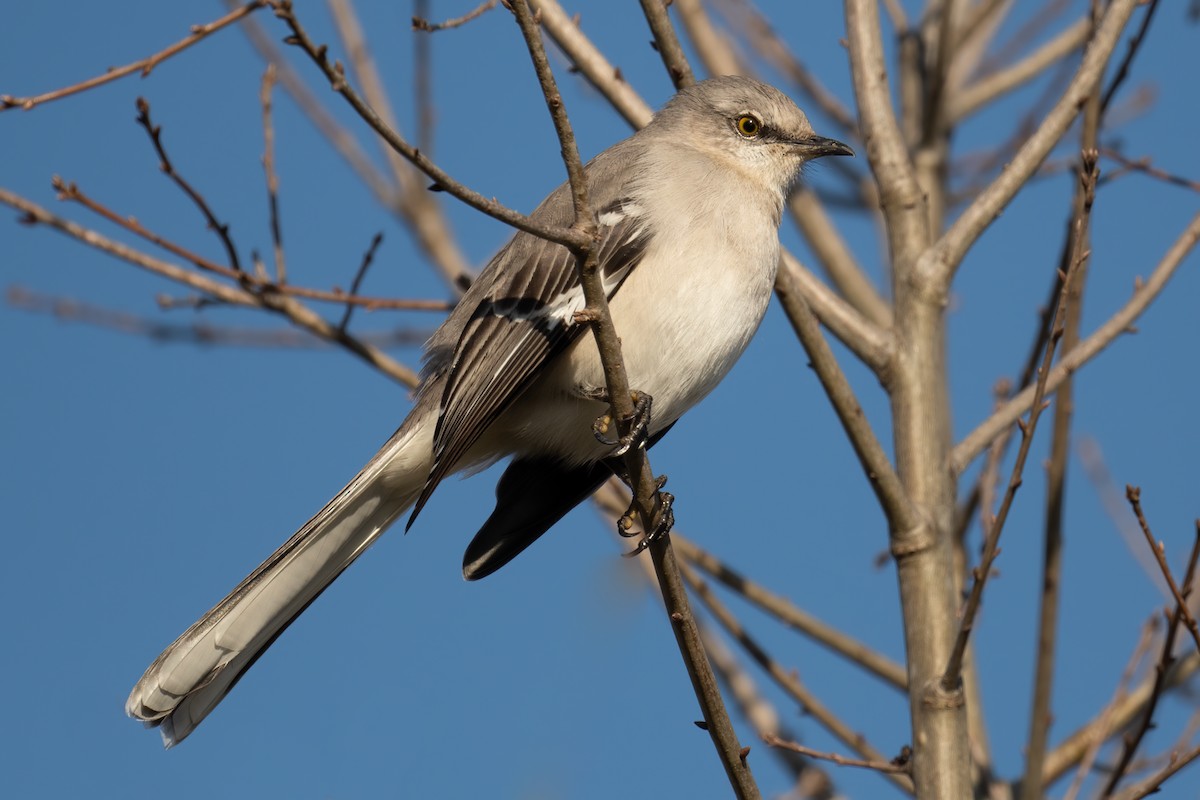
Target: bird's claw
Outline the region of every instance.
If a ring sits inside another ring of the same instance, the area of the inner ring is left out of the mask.
[[[675,498],[671,493],[661,491],[667,480],[667,475],[656,477],[656,505],[652,516],[656,521],[653,527],[642,535],[634,550],[625,554],[625,557],[634,557],[649,547],[651,543],[669,534],[674,525],[673,503]],[[617,521],[618,534],[627,538],[638,535],[632,531],[637,504],[635,499]]]
[[[631,450],[644,448],[649,438],[649,425],[651,417],[652,396],[644,392],[633,391],[634,409],[628,433],[616,439],[609,439],[606,434],[614,422],[611,413],[605,413],[595,420],[592,427],[595,438],[603,445],[615,448],[609,457],[622,457]],[[607,392],[602,392],[603,397],[607,398]]]

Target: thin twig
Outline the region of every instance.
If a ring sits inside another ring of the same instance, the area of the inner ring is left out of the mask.
[[[263,75],[260,96],[263,120],[264,146],[263,164],[268,194],[270,224],[273,247],[276,283],[282,285],[287,283],[287,273],[282,242],[281,227],[278,203],[278,177],[275,169],[274,144],[274,128],[272,122],[272,91],[276,81],[276,69],[274,64],[269,63]]]
[[[1071,125],[1088,97],[1102,78],[1109,59],[1138,0],[1114,0],[1109,5],[1069,86],[1051,111],[1016,153],[1007,167],[963,212],[934,246],[922,255],[917,266],[918,272],[929,277],[938,286],[948,287],[951,279],[971,247],[1034,173]]]
[[[223,346],[307,350],[331,347],[331,342],[295,328],[269,330],[218,325],[198,321],[188,324],[165,322],[158,318],[142,316],[99,306],[67,297],[44,295],[19,286],[10,286],[6,291],[6,300],[9,306],[34,313],[47,314],[65,322],[74,322],[163,343],[182,343],[200,346]],[[428,329],[401,328],[390,332],[378,332],[363,334],[358,337],[364,343],[377,348],[421,346],[431,334]],[[178,300],[162,294],[156,299],[160,308],[166,309],[220,304],[200,295]]]
[[[1186,602],[1186,595],[1190,592],[1191,582],[1190,572],[1183,582],[1183,591],[1176,582],[1165,557],[1163,543],[1155,540],[1145,516],[1141,502],[1141,488],[1127,485],[1126,496],[1134,513],[1148,545],[1152,551],[1179,611],[1183,623],[1190,633],[1200,653],[1200,629]]]
[[[324,319],[293,298],[276,293],[257,293],[219,283],[203,275],[148,255],[56,215],[16,194],[0,188],[0,202],[24,212],[21,221],[27,224],[45,224],[94,248],[115,256],[120,259],[214,297],[218,300],[240,306],[268,309],[282,315],[298,326],[317,336],[342,346],[386,375],[409,387],[415,387],[419,381],[417,373],[396,361],[381,351],[348,334],[340,333]]]
[[[1121,754],[1101,795],[1108,798],[1113,794],[1147,732],[1151,729],[1155,710],[1165,690],[1167,681],[1175,662],[1174,647],[1177,633],[1183,620],[1188,613],[1186,603],[1182,596],[1176,595],[1176,604],[1173,612],[1168,615],[1168,625],[1159,660],[1155,668],[1153,684],[1141,721],[1133,733],[1125,737]],[[1196,573],[1197,564],[1200,559],[1200,521],[1196,523],[1196,533],[1185,571],[1184,585],[1191,585]],[[1153,548],[1153,536],[1150,540]]]
[[[1154,638],[1158,617],[1156,612],[1143,627],[1137,643],[1118,681],[1113,697],[1103,710],[1096,726],[1092,731],[1092,739],[1062,800],[1075,800],[1104,743],[1109,737],[1112,730],[1111,719],[1114,710],[1128,695],[1129,687],[1142,661],[1148,653]],[[1044,772],[1038,775],[1039,786],[1044,776]]]
[[[1180,770],[1200,757],[1200,745],[1180,755],[1172,751],[1168,764],[1157,773],[1148,778],[1117,796],[1115,800],[1140,800],[1158,792],[1164,782]]]
[[[745,628],[705,582],[686,563],[681,566],[683,576],[695,595],[724,629],[759,667],[811,717],[841,742],[867,760],[877,762],[887,762],[887,758],[870,744],[863,735],[855,731],[844,721],[836,715],[810,690],[802,683],[794,670],[785,669]],[[906,792],[912,793],[912,782],[906,775],[886,774],[892,782]]]
[[[669,532],[662,531],[668,507],[655,480],[645,448],[628,448],[624,461],[630,485],[634,488],[634,506],[649,542],[648,547],[671,625],[712,740],[737,798],[761,797],[742,747],[737,738],[706,655],[671,546]],[[620,340],[611,317],[593,246],[596,228],[595,216],[588,199],[587,183],[569,119],[545,54],[538,23],[525,0],[512,0],[511,5],[523,34],[557,133],[568,174],[575,215],[572,232],[580,234],[581,244],[567,244],[575,258],[586,302],[585,317],[590,322],[603,368],[613,417],[621,437],[629,436],[634,414],[632,394],[623,362]],[[650,531],[662,532],[651,540]]]
[[[999,539],[1017,491],[1021,484],[1023,471],[1038,421],[1045,406],[1043,402],[1056,348],[1064,332],[1067,301],[1073,278],[1087,256],[1080,234],[1090,213],[1097,175],[1095,150],[1083,153],[1084,164],[1081,175],[1087,197],[1081,215],[1075,219],[1076,237],[1052,324],[1050,338],[1045,349],[1028,420],[1020,424],[1022,439],[1004,497],[991,525],[980,562],[974,572],[974,581],[964,609],[954,647],[941,680],[942,687],[947,690],[958,685],[963,659],[975,618],[982,601],[982,595],[994,561],[999,552]]]
[[[654,45],[660,56],[676,89],[684,88],[695,82],[695,78],[672,25],[667,10],[667,3],[663,0],[640,0],[643,13],[654,36]]]
[[[157,65],[210,35],[245,17],[257,9],[267,5],[267,0],[253,0],[209,24],[191,26],[191,34],[180,41],[146,58],[118,68],[109,68],[104,74],[70,86],[32,97],[16,97],[9,95],[0,95],[0,112],[13,108],[29,110],[39,105],[79,93],[127,76],[135,72],[140,72],[143,78],[147,77]]]
[[[357,294],[362,281],[374,258],[375,253],[384,238],[380,231],[374,235],[370,244],[363,257],[351,285],[350,294]],[[352,304],[347,304],[343,317],[337,327],[343,333],[347,330],[352,314],[356,306]]]
[[[397,299],[360,296],[337,289],[321,290],[291,284],[279,285],[245,273],[238,273],[229,267],[216,263],[177,244],[148,229],[133,216],[121,216],[110,208],[86,194],[75,184],[56,176],[51,180],[60,200],[77,202],[94,213],[204,270],[238,282],[245,288],[260,293],[274,293],[294,296],[317,301],[360,306],[368,310],[407,310],[445,312],[453,309],[453,304],[442,300]]]
[[[1164,170],[1153,165],[1149,156],[1144,156],[1137,159],[1131,159],[1114,149],[1103,147],[1100,150],[1102,156],[1117,162],[1127,169],[1142,173],[1167,183],[1185,188],[1195,192],[1200,192],[1200,181],[1180,176]]]
[[[904,754],[891,761],[877,761],[852,758],[840,755],[836,753],[819,751],[772,735],[763,736],[764,741],[768,746],[784,748],[813,758],[830,761],[839,765],[869,769],[886,773],[893,773],[910,774],[911,766],[906,756],[911,754]]]
[[[295,14],[291,0],[269,0],[277,16],[285,21],[292,33],[285,39],[286,43],[299,47],[319,68],[335,91],[342,96],[358,115],[393,148],[434,181],[434,185],[438,190],[447,192],[472,207],[515,228],[570,248],[577,248],[587,246],[583,233],[571,228],[540,224],[492,199],[468,188],[454,179],[384,122],[350,85],[340,62],[328,60],[326,47],[315,43],[308,35]]]
[[[958,122],[1005,94],[1025,84],[1084,45],[1092,31],[1088,19],[1081,19],[1015,64],[989,74],[961,91],[956,97],[947,115],[950,120]]]
[[[700,624],[700,632],[714,670],[741,711],[743,718],[752,726],[759,737],[765,741],[768,736],[775,736],[787,741],[795,741],[798,737],[783,719],[775,705],[761,695],[753,677],[711,626]],[[792,778],[794,796],[808,800],[835,800],[840,796],[828,772],[815,760],[785,748],[770,748],[769,752],[777,756]]]
[[[1130,331],[1133,324],[1159,294],[1200,238],[1200,212],[1189,222],[1156,266],[1148,279],[1137,279],[1133,296],[1076,348],[1061,359],[1046,381],[1046,392],[1055,391],[1063,380],[1097,355],[1119,336]],[[950,468],[956,473],[961,473],[991,442],[1031,407],[1036,387],[1030,386],[1019,393],[1001,408],[982,422],[954,447],[950,456]]]
[[[1062,555],[1067,467],[1070,450],[1071,424],[1074,408],[1074,380],[1069,379],[1058,389],[1052,422],[1051,445],[1047,476],[1042,576],[1033,689],[1025,767],[1021,795],[1021,800],[1038,800],[1045,795],[1040,783],[1052,717],[1051,701],[1054,677],[1062,571]],[[1090,250],[1090,216],[1088,209],[1094,197],[1098,175],[1098,165],[1086,158],[1081,161],[1072,202],[1071,220],[1062,249],[1059,271],[1069,275],[1069,259]],[[1063,356],[1078,345],[1083,293],[1089,270],[1088,258],[1084,258],[1065,293],[1063,331],[1060,346]],[[1090,95],[1083,113],[1080,148],[1087,153],[1095,153],[1098,142],[1101,113],[1098,87]],[[1098,14],[1098,4],[1093,3],[1093,11]],[[1088,19],[1090,28],[1097,19]]]
[[[1158,0],[1148,0],[1147,7],[1137,31],[1129,41],[1126,52],[1115,72],[1109,86],[1105,89],[1101,103],[1101,114],[1107,111],[1117,91],[1130,74],[1132,62],[1140,50],[1159,4]]]
[[[486,0],[478,6],[465,14],[458,17],[448,19],[440,23],[432,23],[421,16],[414,15],[411,20],[413,30],[430,33],[459,27],[481,16],[497,6],[497,0]]]
[[[769,590],[734,570],[715,556],[702,549],[689,538],[676,537],[676,548],[685,562],[694,565],[725,586],[762,610],[842,657],[869,672],[898,690],[906,691],[907,678],[903,667],[867,645],[822,622],[793,604],[790,600]]]
[[[229,233],[229,225],[220,222],[203,196],[185,179],[176,170],[166,151],[161,135],[162,131],[161,126],[154,125],[150,117],[150,104],[143,98],[139,97],[136,102],[138,111],[137,122],[147,133],[160,160],[160,168],[193,202],[205,218],[208,228],[216,233],[225,248],[231,268],[237,273],[243,272],[236,249]]]

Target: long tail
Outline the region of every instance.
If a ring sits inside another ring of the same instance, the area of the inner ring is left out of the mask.
[[[151,727],[160,726],[165,746],[170,747],[185,739],[228,693],[242,675],[304,609],[324,591],[412,503],[421,490],[427,472],[429,444],[420,440],[423,426],[406,424],[341,492],[221,601],[162,652],[135,685],[126,703],[126,713]]]

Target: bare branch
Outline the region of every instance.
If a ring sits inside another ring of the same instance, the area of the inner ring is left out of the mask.
[[[97,232],[55,215],[25,199],[0,187],[0,202],[24,212],[23,222],[31,224],[45,224],[92,247],[115,256],[120,259],[233,305],[267,309],[283,315],[293,323],[315,335],[340,345],[385,374],[406,386],[415,387],[420,380],[416,373],[375,348],[343,332],[339,332],[325,320],[292,298],[276,293],[254,293],[241,288],[230,287],[178,266],[152,257],[107,238]]]
[[[1037,424],[1044,409],[1043,399],[1056,348],[1064,332],[1068,297],[1075,277],[1088,255],[1084,248],[1084,232],[1090,214],[1098,175],[1095,150],[1083,154],[1084,164],[1080,172],[1086,198],[1074,223],[1075,231],[1072,249],[1052,324],[1050,337],[1045,349],[1029,417],[1025,422],[1020,424],[1022,439],[1004,497],[989,530],[980,564],[975,570],[974,582],[964,609],[953,651],[941,680],[943,688],[948,690],[959,682],[963,658],[977,612],[982,601],[982,594],[991,570],[992,564],[999,552],[998,542],[1017,491],[1021,484],[1023,471]]]
[[[278,204],[278,178],[275,170],[274,147],[274,128],[272,122],[272,105],[271,96],[277,73],[274,64],[269,63],[263,75],[260,97],[263,114],[264,148],[263,164],[268,194],[270,224],[274,254],[275,280],[278,284],[287,284],[286,264],[282,244],[281,228]]]
[[[449,193],[474,208],[518,229],[570,248],[586,246],[583,234],[575,230],[537,224],[528,217],[478,193],[455,180],[383,121],[349,84],[340,63],[328,61],[325,47],[316,45],[309,37],[293,11],[291,0],[269,0],[277,15],[287,23],[292,32],[286,41],[301,48],[321,70],[334,90],[339,93],[369,126],[382,136],[387,143],[433,180],[437,189]]]
[[[350,294],[357,294],[362,281],[374,258],[375,254],[383,239],[382,233],[376,233],[364,255],[351,285]],[[347,329],[353,312],[356,306],[352,304],[347,304],[344,314],[338,326],[338,330],[344,333]]]
[[[1020,61],[1004,69],[991,73],[960,92],[946,114],[951,123],[956,123],[1007,93],[1023,85],[1081,47],[1088,39],[1092,26],[1087,18],[1082,18]]]
[[[465,14],[458,17],[448,19],[440,23],[432,23],[421,17],[413,15],[412,20],[413,30],[432,33],[437,31],[457,28],[481,16],[488,11],[492,10],[497,4],[497,0],[486,0],[478,6]]]
[[[1100,22],[1081,63],[1065,93],[997,179],[991,183],[959,217],[935,245],[921,256],[916,268],[937,286],[946,287],[972,245],[1030,178],[1065,133],[1102,77],[1106,66],[1123,30],[1139,0],[1112,0]]]
[[[680,537],[675,542],[677,549],[686,562],[692,564],[747,600],[791,627],[872,674],[897,689],[904,691],[907,685],[907,677],[903,667],[867,645],[822,622],[796,606],[788,599],[772,592],[732,569],[726,564],[694,543],[691,539]]]
[[[763,736],[765,743],[773,747],[782,747],[810,757],[830,761],[839,765],[864,768],[886,773],[895,773],[910,774],[911,768],[905,753],[890,761],[872,761],[845,757],[838,754],[819,751],[790,741],[786,741],[776,736]]]
[[[569,17],[556,0],[531,0],[533,6],[538,12],[542,26],[555,42],[571,60],[576,69],[598,90],[635,130],[644,127],[651,119],[653,111],[624,79],[619,69],[610,63],[607,59],[582,32],[576,21]]]
[[[694,83],[695,79],[689,64],[676,35],[668,14],[666,0],[640,0],[644,15],[654,36],[655,48],[658,52],[676,89],[684,88]]]
[[[80,323],[103,329],[165,343],[182,343],[200,346],[222,346],[303,350],[331,347],[331,343],[300,329],[284,328],[273,330],[216,325],[198,321],[186,324],[165,322],[160,318],[146,317],[102,307],[67,297],[44,295],[19,286],[10,286],[6,292],[6,300],[11,307],[35,313],[48,314],[62,321]],[[399,328],[393,331],[367,333],[357,337],[363,342],[377,348],[421,346],[428,338],[430,332],[426,329]],[[160,308],[174,308],[186,305],[194,308],[220,303],[200,296],[183,301],[160,295],[157,299]]]
[[[1163,544],[1155,540],[1144,514],[1141,502],[1141,488],[1128,485],[1126,489],[1126,496],[1135,515],[1139,525],[1165,579],[1178,609],[1177,613],[1185,627],[1187,628],[1200,653],[1200,628],[1190,611],[1186,599],[1186,594],[1190,590],[1192,573],[1195,565],[1189,566],[1189,573],[1182,583],[1184,590],[1180,590],[1180,584],[1176,583],[1165,557]],[[1200,548],[1200,535],[1196,542],[1196,548]]]
[[[825,705],[801,682],[795,672],[787,670],[773,658],[743,626],[692,568],[684,564],[682,568],[683,575],[694,592],[726,631],[769,676],[813,718],[841,742],[867,760],[874,762],[887,762],[886,758]],[[912,793],[912,781],[906,776],[887,772],[886,777],[904,791]]]
[[[118,68],[111,68],[104,74],[64,88],[32,97],[16,97],[9,95],[0,95],[0,112],[13,108],[29,110],[39,105],[73,95],[113,81],[137,72],[145,79],[157,65],[210,35],[245,17],[257,9],[267,5],[267,0],[252,0],[247,4],[208,24],[191,26],[190,35],[159,52],[146,58]]]
[[[727,712],[689,604],[665,524],[669,506],[660,491],[662,483],[655,480],[645,448],[627,448],[624,462],[644,536],[636,552],[648,547],[668,617],[711,738],[737,798],[760,798],[760,794]],[[633,395],[625,369],[620,342],[610,313],[593,246],[596,229],[595,215],[589,203],[586,178],[565,107],[546,58],[537,21],[525,0],[510,0],[527,46],[560,142],[564,164],[567,168],[575,215],[572,232],[581,234],[581,244],[569,246],[575,258],[586,302],[585,312],[597,344],[614,419],[621,437],[629,436],[634,416]],[[666,33],[656,29],[656,36],[665,37]]]
[[[1184,598],[1176,592],[1176,605],[1173,612],[1169,614],[1166,634],[1163,641],[1160,658],[1154,672],[1153,682],[1144,712],[1139,724],[1131,735],[1124,737],[1122,751],[1117,763],[1110,774],[1103,793],[1105,797],[1112,795],[1128,767],[1141,742],[1152,726],[1154,714],[1159,701],[1166,690],[1168,679],[1175,663],[1174,648],[1177,633],[1182,623],[1190,617]],[[1200,554],[1200,522],[1198,522],[1192,548],[1184,574],[1184,584],[1190,586],[1195,577]],[[1153,538],[1146,527],[1147,534],[1153,548]],[[1137,492],[1131,491],[1131,504]],[[1168,570],[1165,575],[1171,580]]]
[[[1159,294],[1200,237],[1200,214],[1196,214],[1153,271],[1148,280],[1137,280],[1135,291],[1129,301],[1069,354],[1063,357],[1051,372],[1046,382],[1046,392],[1053,392],[1068,375],[1092,359],[1120,335],[1129,331],[1132,324]],[[1035,389],[1031,386],[1025,389],[979,425],[952,449],[949,466],[956,473],[960,473],[988,444],[1031,406]]]
[[[55,176],[52,182],[60,200],[78,202],[89,210],[204,270],[238,282],[246,289],[261,293],[274,293],[339,304],[360,306],[368,310],[405,310],[447,312],[453,308],[453,304],[442,300],[426,300],[367,297],[345,292],[339,289],[321,290],[290,284],[279,285],[258,276],[237,272],[231,268],[209,260],[148,229],[132,216],[122,216],[104,204],[87,195],[74,184]]]

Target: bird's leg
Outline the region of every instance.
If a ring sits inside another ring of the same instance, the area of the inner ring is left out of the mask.
[[[660,475],[655,480],[656,488],[654,513],[650,516],[655,522],[652,528],[644,533],[633,551],[623,554],[627,557],[636,556],[649,547],[651,543],[667,535],[673,527],[674,523],[673,503],[674,499],[672,493],[661,491],[667,482],[667,475]],[[617,522],[617,530],[620,535],[627,538],[638,535],[632,531],[637,502],[635,497]],[[626,476],[618,474],[622,479],[628,483]]]
[[[613,420],[611,412],[604,413],[595,420],[592,427],[595,438],[602,444],[616,448],[609,457],[621,457],[634,448],[640,449],[646,446],[649,436],[649,425],[651,417],[652,396],[644,392],[634,390],[630,395],[635,405],[628,433],[615,439],[609,439],[606,434],[612,426]],[[591,388],[582,390],[585,397],[603,402],[611,402],[607,390],[603,388]]]

